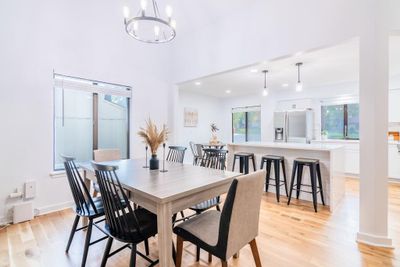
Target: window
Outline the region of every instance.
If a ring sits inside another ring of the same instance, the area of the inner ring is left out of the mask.
[[[321,128],[322,132],[330,139],[359,139],[359,103],[353,103],[351,104],[329,105],[323,105],[321,108]]]
[[[60,155],[66,155],[75,157],[78,162],[93,160],[93,150],[98,149],[116,148],[120,149],[122,158],[129,158],[129,119],[130,87],[94,81],[55,74],[54,77],[54,155],[53,166],[54,170],[60,170],[64,168]]]
[[[232,109],[232,141],[235,143],[240,143],[250,141],[261,141],[261,113],[260,106],[255,106],[251,107],[237,108]]]

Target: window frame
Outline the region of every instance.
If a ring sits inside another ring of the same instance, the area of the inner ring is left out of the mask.
[[[243,111],[241,112],[245,113],[245,142],[248,142],[248,114],[249,112],[253,112],[254,110],[251,109],[258,109],[258,110],[260,113],[260,137],[261,135],[261,105],[256,105],[254,106],[250,106],[242,107],[232,108],[231,117],[231,139],[233,144],[234,142],[234,132],[233,117],[234,113],[240,113],[238,112],[234,112],[234,110],[239,109],[243,109]]]
[[[322,110],[324,107],[333,106],[343,106],[343,138],[337,139],[329,139],[332,140],[359,140],[359,136],[358,138],[352,138],[348,136],[348,106],[350,105],[357,104],[359,107],[359,103],[347,103],[343,104],[334,104],[328,105],[330,104],[325,105],[321,105],[321,133],[324,129],[322,128],[323,126],[323,122],[322,124],[323,116],[324,116]]]
[[[55,92],[57,88],[56,82],[56,78],[62,79],[64,78],[78,81],[89,82],[96,86],[100,83],[112,86],[120,86],[121,88],[125,87],[129,94],[125,93],[121,94],[123,96],[127,98],[127,136],[126,134],[127,142],[127,153],[126,158],[130,159],[130,123],[131,114],[130,110],[131,106],[131,92],[132,88],[129,86],[123,85],[104,82],[96,80],[92,80],[78,77],[69,76],[61,74],[53,73],[53,79],[54,83],[53,88],[53,154],[53,161],[52,166],[53,172],[64,171],[66,170],[63,168],[56,168],[56,94]],[[92,151],[98,149],[99,133],[99,94],[110,95],[115,95],[111,89],[110,91],[104,90],[92,90],[92,112],[93,116],[92,139]],[[87,89],[65,88],[67,90],[71,89],[78,90],[87,91]],[[93,161],[93,152],[91,158]],[[62,105],[64,106],[64,102]]]

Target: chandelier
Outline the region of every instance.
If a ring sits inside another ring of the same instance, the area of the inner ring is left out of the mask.
[[[124,8],[124,18],[125,29],[128,34],[134,38],[140,41],[148,43],[166,43],[174,39],[176,35],[176,21],[172,19],[172,8],[167,5],[165,11],[167,18],[166,20],[161,18],[157,3],[155,0],[140,0],[140,9],[136,16],[131,17],[129,8],[126,5]]]

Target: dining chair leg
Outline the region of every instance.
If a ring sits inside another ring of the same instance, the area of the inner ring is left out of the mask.
[[[86,237],[85,242],[84,249],[81,266],[84,267],[86,263],[88,253],[90,242],[92,230],[93,224],[93,219],[89,219],[89,222],[86,233]]]
[[[198,246],[196,246],[196,262],[199,262],[200,258],[200,247]]]
[[[239,252],[238,252],[234,254],[233,257],[235,259],[239,258]]]
[[[183,246],[183,239],[181,237],[177,236],[177,245],[176,262],[176,267],[181,267],[182,260]]]
[[[256,241],[254,238],[249,244],[250,244],[254,260],[255,261],[256,267],[260,267],[262,266],[261,263],[259,254]]]
[[[149,256],[149,243],[147,238],[144,242],[145,248],[145,252],[146,256]]]
[[[212,254],[210,253],[208,253],[208,262],[211,263],[212,261]]]
[[[130,261],[130,265],[128,266],[132,267],[135,267],[136,265],[136,253],[137,251],[136,244],[132,244],[131,252]]]
[[[68,253],[69,249],[73,239],[74,235],[76,231],[77,227],[80,217],[81,216],[76,215],[71,231],[69,239],[67,245],[66,249],[66,253]]]
[[[217,211],[221,211],[219,204],[218,206],[217,204],[216,209]]]
[[[227,261],[221,260],[222,267],[228,267]]]
[[[101,267],[105,267],[109,256],[113,241],[113,238],[111,237],[109,237],[107,241],[107,242],[103,256],[101,264]]]

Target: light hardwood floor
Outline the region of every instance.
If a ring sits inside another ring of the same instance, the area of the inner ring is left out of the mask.
[[[260,232],[257,241],[263,266],[370,266],[400,266],[400,185],[389,185],[389,218],[390,236],[393,238],[395,249],[381,249],[355,243],[355,237],[358,227],[358,181],[349,179],[346,183],[346,196],[340,207],[335,213],[331,214],[320,206],[318,213],[314,213],[310,202],[295,201],[288,207],[285,202],[285,198],[281,199],[281,204],[277,204],[273,194],[264,194],[261,207],[260,226]],[[0,266],[79,266],[81,258],[84,239],[84,232],[77,232],[68,256],[64,252],[66,241],[75,215],[69,209],[35,218],[33,221],[10,226],[6,229],[0,231]],[[220,266],[220,261],[214,258],[211,264],[207,264],[207,253],[202,252],[200,263],[195,263],[195,248],[185,241],[184,247],[183,266]],[[238,259],[229,260],[229,266],[245,267],[254,266],[250,246],[241,251]],[[90,247],[87,266],[99,266],[101,259],[105,241]],[[128,266],[130,251],[126,250],[109,259],[107,266]],[[157,240],[153,237],[150,241],[151,257],[157,258]],[[147,266],[147,263],[138,257],[138,266]],[[96,229],[93,236],[102,236]],[[140,245],[139,249],[144,250]]]

